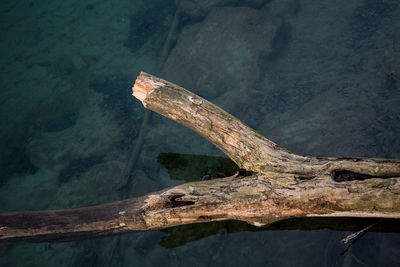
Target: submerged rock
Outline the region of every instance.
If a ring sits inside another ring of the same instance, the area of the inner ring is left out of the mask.
[[[277,32],[281,22],[262,11],[246,7],[235,8],[231,7],[213,8],[203,22],[187,26],[182,30],[175,48],[171,53],[164,66],[162,77],[197,93],[209,99],[227,92],[235,91],[241,96],[258,79],[260,74],[259,61],[264,59],[273,52],[272,42]]]
[[[257,8],[262,6],[267,0],[177,0],[176,5],[179,10],[189,16],[195,18],[204,18],[210,11],[213,7],[220,6],[228,6],[226,5],[235,6],[246,6],[253,7]]]

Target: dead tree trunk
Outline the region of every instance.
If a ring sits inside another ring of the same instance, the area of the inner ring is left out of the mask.
[[[0,213],[0,240],[22,239],[35,241],[94,237],[131,231],[160,229],[178,225],[231,219],[245,221],[256,226],[262,226],[278,220],[294,217],[339,217],[343,216],[354,217],[400,218],[400,159],[337,158],[319,158],[296,155],[281,147],[264,137],[231,115],[204,99],[174,84],[142,72],[138,77],[133,88],[133,95],[141,101],[145,107],[183,124],[206,138],[224,152],[241,168],[253,172],[252,176],[244,177],[236,175],[226,178],[188,183],[137,198],[101,205],[70,210]]]

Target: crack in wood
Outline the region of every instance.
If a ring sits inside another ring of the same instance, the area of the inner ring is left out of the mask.
[[[350,181],[358,180],[360,181],[368,179],[377,178],[383,179],[392,177],[390,176],[387,177],[383,176],[378,176],[363,174],[351,171],[345,170],[333,170],[331,174],[333,179],[337,182]]]
[[[168,202],[166,202],[166,208],[173,208],[187,206],[195,204],[195,202],[193,201],[186,201],[180,200],[178,199],[184,196],[184,194],[178,194],[180,195],[176,195],[168,196]]]

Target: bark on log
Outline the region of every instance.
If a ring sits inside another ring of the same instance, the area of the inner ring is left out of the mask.
[[[145,107],[177,121],[190,128],[209,140],[229,156],[240,167],[255,173],[245,178],[239,175],[213,180],[188,183],[137,198],[85,208],[55,211],[15,212],[0,214],[0,240],[23,239],[37,241],[75,238],[81,236],[85,238],[131,231],[161,229],[173,226],[192,223],[226,220],[242,220],[259,227],[283,219],[297,217],[363,217],[400,218],[400,159],[337,158],[319,158],[296,155],[272,142],[215,105],[200,97],[174,84],[142,72],[138,77],[133,88],[133,95],[141,101]]]

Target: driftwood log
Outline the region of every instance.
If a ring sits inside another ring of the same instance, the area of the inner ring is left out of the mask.
[[[187,183],[136,198],[95,206],[74,209],[50,211],[13,212],[0,214],[0,240],[13,240],[50,241],[92,237],[134,231],[161,229],[184,224],[226,220],[237,220],[244,221],[256,226],[263,226],[279,220],[302,217],[347,217],[400,218],[400,159],[352,158],[319,158],[296,155],[267,139],[231,115],[204,99],[174,84],[142,72],[138,77],[133,88],[133,94],[147,108],[183,124],[206,138],[220,149],[241,168],[252,174],[243,178],[240,173],[230,177]]]

